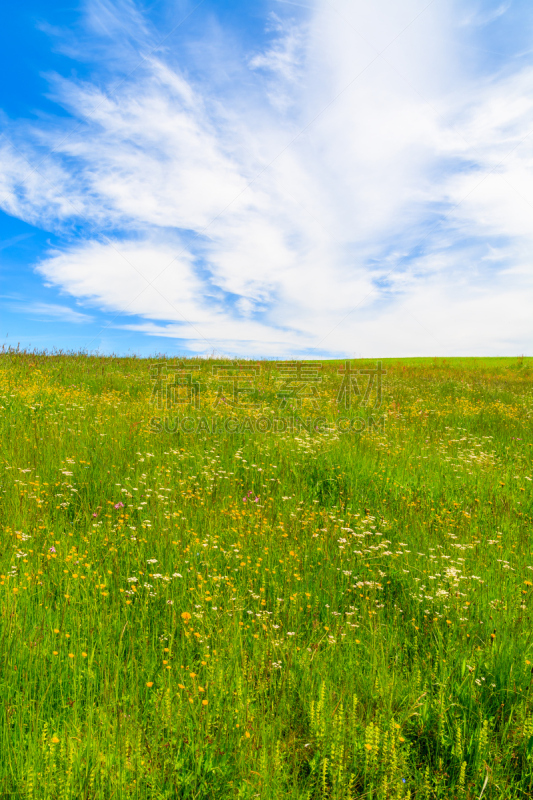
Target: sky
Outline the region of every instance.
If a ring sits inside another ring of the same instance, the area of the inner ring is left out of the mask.
[[[533,354],[533,6],[529,0],[240,0],[89,0],[79,3],[28,0],[3,6],[0,44],[0,345],[30,349],[115,354],[299,359],[428,356],[512,356]]]

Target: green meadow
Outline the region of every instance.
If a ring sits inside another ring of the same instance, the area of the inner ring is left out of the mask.
[[[533,506],[533,358],[382,360],[382,377],[374,360],[307,362],[302,369],[274,361],[165,360],[9,351],[0,354],[1,705],[0,798],[40,800],[146,798],[298,800],[527,798],[533,796]]]

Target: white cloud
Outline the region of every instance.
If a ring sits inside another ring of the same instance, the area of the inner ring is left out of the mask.
[[[83,123],[66,138],[64,128],[15,129],[17,150],[0,150],[0,183],[7,212],[60,233],[72,220],[89,220],[84,237],[49,254],[37,267],[46,280],[84,302],[120,316],[120,325],[149,335],[186,339],[194,350],[218,345],[229,352],[297,355],[311,351],[379,355],[515,352],[530,348],[531,269],[533,186],[533,69],[526,65],[505,74],[479,75],[467,71],[457,51],[454,6],[409,0],[403,3],[317,0],[309,17],[301,24],[276,18],[269,45],[249,55],[237,82],[234,73],[226,86],[193,82],[172,55],[148,55],[155,37],[136,9],[128,18],[127,44],[134,40],[145,57],[142,68],[108,95],[100,84],[53,78],[53,97]],[[126,5],[90,4],[91,32],[103,18],[108,31],[126,15]],[[30,176],[25,157],[33,163],[48,143],[56,148]],[[122,315],[130,314],[147,321],[122,325]]]
[[[11,310],[42,321],[51,321],[62,322],[70,324],[86,324],[93,321],[92,317],[83,313],[74,310],[67,306],[40,302],[26,302],[21,304],[13,303],[9,305]]]

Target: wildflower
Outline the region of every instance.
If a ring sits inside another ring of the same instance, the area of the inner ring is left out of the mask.
[[[58,737],[53,737],[51,740],[52,743],[56,744],[60,741]]]
[[[115,510],[116,509],[125,507],[123,506],[125,505],[121,502],[119,502],[114,505]]]
[[[150,688],[153,686],[153,682],[149,681],[151,682],[147,682],[146,685],[149,689]]]
[[[55,546],[54,548],[53,546],[49,548],[49,552],[56,553],[56,551]]]

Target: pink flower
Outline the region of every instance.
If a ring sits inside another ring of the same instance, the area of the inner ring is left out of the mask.
[[[114,505],[115,510],[116,509],[125,507],[123,506],[125,505],[121,502],[119,502]]]
[[[96,512],[92,514],[93,517],[97,517],[98,515]]]

